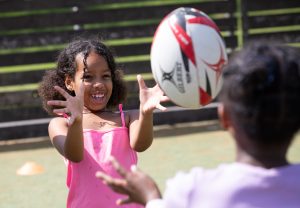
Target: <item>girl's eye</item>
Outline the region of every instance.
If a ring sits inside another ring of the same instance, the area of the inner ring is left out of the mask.
[[[105,80],[106,79],[111,79],[111,75],[109,74],[107,74],[103,76]]]
[[[82,78],[84,79],[88,79],[92,77],[91,76],[86,74],[84,74]]]
[[[92,76],[87,74],[84,74],[82,77],[83,82],[84,81],[88,81],[91,80]]]

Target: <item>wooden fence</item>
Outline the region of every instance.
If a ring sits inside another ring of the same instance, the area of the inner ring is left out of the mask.
[[[299,30],[300,24],[300,0],[294,0],[250,0],[143,0],[136,1],[122,0],[81,0],[68,1],[54,0],[48,1],[28,0],[0,0],[0,140],[34,137],[47,135],[47,128],[49,117],[41,107],[41,102],[36,90],[45,71],[54,68],[56,56],[61,49],[76,36],[87,37],[93,35],[99,35],[115,52],[117,56],[117,62],[123,66],[130,91],[130,95],[124,107],[128,109],[138,108],[138,87],[135,77],[136,73],[141,73],[149,86],[153,86],[154,82],[151,72],[149,55],[152,38],[158,24],[166,14],[179,7],[192,7],[202,10],[212,18],[220,28],[226,43],[228,54],[242,46],[245,40],[264,37],[281,40],[299,47],[300,41],[300,34]],[[190,110],[178,108],[170,103],[170,111],[163,113],[154,113],[154,121],[155,125],[202,120],[216,119],[216,105],[197,110]]]

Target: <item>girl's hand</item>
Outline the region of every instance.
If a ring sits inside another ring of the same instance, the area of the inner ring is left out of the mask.
[[[141,109],[142,113],[145,113],[143,114],[150,112],[152,113],[155,108],[165,111],[167,109],[159,103],[164,102],[171,100],[166,96],[164,96],[164,93],[158,85],[157,83],[153,88],[148,88],[145,83],[141,75],[137,75],[137,78],[139,86],[139,94]]]
[[[84,84],[82,81],[80,88],[79,93],[75,96],[74,97],[69,94],[63,89],[61,87],[57,86],[53,87],[66,99],[65,101],[59,100],[52,100],[47,102],[48,105],[55,106],[61,106],[62,108],[55,109],[52,111],[56,114],[61,115],[66,114],[70,115],[69,125],[73,124],[75,120],[80,120],[82,119],[82,115],[84,103]]]
[[[125,170],[112,156],[111,161],[113,166],[122,178],[114,178],[104,173],[99,171],[96,173],[96,177],[102,180],[104,184],[108,185],[113,191],[118,193],[127,195],[127,198],[122,199],[118,199],[116,203],[119,205],[126,204],[134,202],[144,205],[149,201],[153,199],[158,199],[162,197],[159,190],[153,179],[141,171],[135,166],[132,166],[131,171]]]

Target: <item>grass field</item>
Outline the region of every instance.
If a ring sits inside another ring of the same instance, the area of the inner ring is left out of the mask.
[[[33,144],[12,145],[0,146],[0,163],[2,166],[0,170],[0,208],[56,208],[65,207],[65,203],[67,195],[67,189],[65,185],[65,167],[62,159],[57,153],[55,149],[51,147],[47,138],[41,138],[40,142]],[[178,170],[187,171],[194,166],[203,166],[207,168],[212,168],[223,162],[230,162],[234,160],[234,148],[233,143],[228,133],[220,129],[216,122],[208,122],[204,123],[190,123],[182,125],[156,127],[155,132],[155,139],[153,145],[145,152],[139,154],[139,167],[151,175],[157,181],[160,188],[164,191],[166,179],[173,176]],[[20,176],[16,174],[16,170],[22,166],[27,161],[33,161],[43,166],[45,170],[42,174],[30,176]],[[299,133],[289,152],[288,157],[291,162],[300,162],[300,135]]]

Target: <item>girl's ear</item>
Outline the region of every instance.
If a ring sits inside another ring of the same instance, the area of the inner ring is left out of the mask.
[[[74,83],[72,78],[68,76],[67,76],[65,80],[65,84],[66,88],[70,91],[74,91]]]
[[[224,108],[224,104],[220,103],[218,106],[218,112],[219,120],[221,125],[224,129],[228,129],[231,126],[229,117],[228,112],[227,113],[225,106]]]

